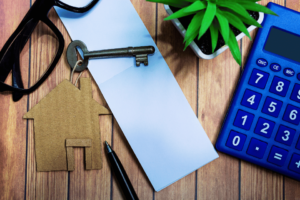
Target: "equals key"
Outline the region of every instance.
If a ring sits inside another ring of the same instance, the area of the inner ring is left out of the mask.
[[[276,153],[275,154],[274,158],[278,160],[281,160],[282,158],[282,154]]]

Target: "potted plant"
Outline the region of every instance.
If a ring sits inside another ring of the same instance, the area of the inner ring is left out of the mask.
[[[262,28],[261,24],[263,20],[263,13],[276,15],[273,11],[263,6],[255,3],[260,0],[148,0],[146,1],[161,3],[165,4],[165,8],[169,16],[164,20],[171,20],[184,37],[185,49],[190,45],[191,47],[198,57],[205,59],[212,59],[221,53],[229,47],[232,54],[237,63],[241,65],[241,53],[237,41],[246,35],[251,39],[249,32],[253,30],[256,26]]]

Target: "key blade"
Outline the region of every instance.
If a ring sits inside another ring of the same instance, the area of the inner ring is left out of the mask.
[[[146,66],[148,66],[148,54],[139,54],[135,56],[136,58],[136,65],[139,66],[140,66],[140,63],[142,63]]]

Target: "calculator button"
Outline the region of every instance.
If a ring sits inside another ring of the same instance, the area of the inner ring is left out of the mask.
[[[300,139],[299,137],[296,147],[296,149],[300,150]]]
[[[295,101],[299,103],[300,103],[300,85],[299,84],[295,84],[291,97],[291,100]]]
[[[288,168],[292,171],[293,171],[300,174],[300,155],[294,153],[291,160]]]
[[[283,118],[283,120],[293,124],[298,125],[300,121],[300,108],[296,107],[292,105],[288,104],[284,115]]]
[[[281,66],[278,64],[274,63],[270,65],[270,69],[275,72],[279,72],[281,70]]]
[[[264,113],[277,118],[279,114],[283,103],[281,101],[274,99],[270,97],[267,97],[264,104],[262,111]]]
[[[292,144],[296,130],[290,128],[282,125],[281,124],[278,130],[278,132],[276,136],[275,141],[279,142],[283,144],[285,144],[289,146]]]
[[[268,158],[268,162],[272,163],[279,166],[283,166],[288,154],[288,151],[284,149],[274,146],[273,146],[270,153]]]
[[[267,147],[267,143],[265,142],[263,142],[254,138],[252,138],[249,145],[247,152],[247,154],[248,154],[255,157],[260,159],[263,158],[265,151]]]
[[[250,130],[254,117],[254,115],[250,113],[246,112],[242,110],[238,110],[234,123],[234,126],[247,130]]]
[[[269,74],[265,72],[261,71],[257,69],[253,69],[251,76],[248,83],[253,86],[261,89],[264,89],[268,80],[269,76]]]
[[[258,120],[256,127],[254,131],[255,133],[265,137],[270,138],[272,134],[275,124],[276,123],[271,121],[260,117]]]
[[[266,67],[268,64],[269,63],[265,60],[266,59],[261,58],[257,59],[257,62],[256,62],[258,66],[262,67]]]
[[[240,151],[242,150],[247,136],[238,132],[231,130],[231,131],[229,135],[228,139],[226,143],[226,146],[233,149]]]
[[[246,89],[246,91],[245,92],[241,103],[242,105],[252,109],[257,110],[258,107],[262,96],[260,93],[255,92],[251,90]]]
[[[270,92],[281,96],[284,97],[285,97],[289,87],[290,83],[290,81],[283,79],[279,77],[275,76],[271,85]]]
[[[295,72],[293,69],[289,68],[285,68],[284,71],[283,71],[286,76],[290,77],[294,76]]]

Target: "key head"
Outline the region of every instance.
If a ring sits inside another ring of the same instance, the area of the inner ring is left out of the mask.
[[[84,57],[83,60],[82,64],[77,66],[75,70],[76,72],[80,72],[86,69],[87,69],[88,61],[88,57],[85,57],[84,55],[89,52],[86,46],[83,42],[79,40],[74,40],[76,41],[71,42],[68,47],[67,50],[67,60],[72,70],[78,60],[78,58],[76,48],[80,48],[82,50],[83,54]]]

